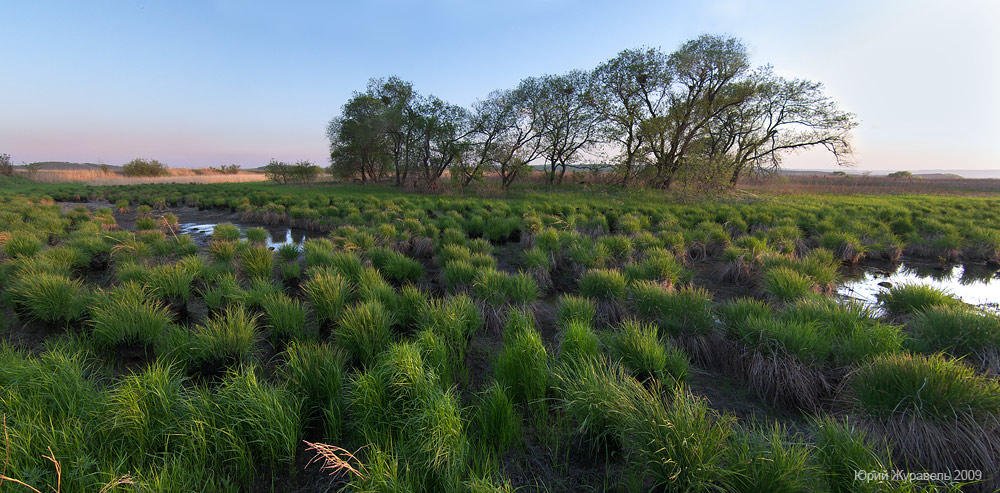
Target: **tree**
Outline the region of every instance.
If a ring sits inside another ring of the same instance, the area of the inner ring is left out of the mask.
[[[525,79],[516,89],[495,91],[485,100],[477,102],[474,107],[474,112],[471,118],[472,164],[464,169],[465,175],[464,184],[467,185],[485,170],[491,170],[499,176],[502,189],[507,189],[523,171],[528,168],[527,164],[539,156],[541,151],[540,138],[536,121],[538,97],[533,96],[539,89],[532,79]]]
[[[429,187],[436,183],[443,174],[450,166],[459,162],[470,144],[464,139],[468,134],[467,129],[468,115],[465,109],[448,103],[434,96],[427,96],[416,105],[416,114],[413,122],[418,140],[417,155],[417,165],[424,185]]]
[[[642,123],[655,115],[663,115],[670,84],[670,76],[667,65],[667,56],[657,48],[624,50],[614,58],[598,66],[593,73],[595,87],[594,96],[594,108],[599,117],[601,135],[604,141],[618,147],[617,167],[622,185],[627,185],[644,162],[641,150],[646,143],[647,135],[642,132]]]
[[[4,153],[0,155],[0,176],[13,176],[14,172],[14,168],[11,162],[9,154]]]
[[[898,171],[890,173],[887,176],[892,179],[899,179],[908,180],[913,178],[912,172],[904,170],[900,170],[902,171]]]
[[[583,71],[573,71],[559,76],[547,75],[527,83],[539,88],[528,95],[534,99],[529,103],[536,113],[535,119],[541,140],[541,153],[546,162],[546,180],[549,185],[557,183],[561,184],[568,167],[578,161],[584,151],[596,143],[598,115],[594,110],[593,88],[589,74]]]
[[[717,125],[711,127],[708,147],[711,159],[729,170],[729,185],[735,185],[741,175],[747,172],[773,171],[779,168],[783,156],[791,152],[814,147],[826,148],[840,164],[845,164],[852,151],[850,144],[850,132],[857,124],[852,114],[841,111],[831,99],[823,94],[821,84],[799,79],[786,79],[773,75],[769,67],[765,67],[748,80],[734,87],[740,94],[741,104],[731,107],[719,117]]]
[[[646,140],[646,152],[650,155],[653,166],[651,183],[654,187],[669,189],[678,171],[685,165],[694,165],[688,159],[713,121],[729,109],[742,103],[744,96],[742,92],[729,90],[729,85],[749,70],[748,56],[745,47],[736,39],[717,36],[704,35],[686,43],[668,57],[666,73],[670,81],[669,91],[665,97],[666,103],[657,111],[651,111],[649,118],[642,122],[642,131]]]
[[[331,174],[342,177],[349,177],[359,174],[362,182],[381,181],[385,175],[390,158],[390,149],[385,129],[385,103],[379,98],[367,93],[357,93],[344,106],[340,117],[333,119],[328,126],[327,134],[331,144]]]
[[[149,159],[135,158],[122,166],[122,172],[125,176],[148,177],[165,176],[169,174],[167,166],[154,159]]]

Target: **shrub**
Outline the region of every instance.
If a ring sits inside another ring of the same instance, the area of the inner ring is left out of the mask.
[[[145,288],[137,283],[131,282],[114,288],[97,296],[95,302],[90,309],[92,334],[95,342],[100,346],[109,347],[136,342],[142,344],[153,345],[170,325],[172,317],[168,309],[155,299],[150,299]]]
[[[148,177],[165,176],[169,174],[167,166],[154,159],[148,159],[136,158],[122,165],[122,175],[133,177]]]
[[[366,301],[348,308],[341,318],[336,335],[337,344],[346,350],[348,355],[357,363],[367,366],[374,364],[377,356],[387,348],[392,337],[393,314],[380,303],[376,301]]]

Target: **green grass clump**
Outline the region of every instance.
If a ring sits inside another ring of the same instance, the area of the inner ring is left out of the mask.
[[[946,291],[931,286],[915,284],[901,284],[883,292],[879,292],[876,296],[880,304],[890,315],[898,317],[915,314],[927,308],[938,305],[951,306],[963,306],[962,302]]]
[[[733,434],[730,441],[730,453],[733,457],[733,482],[732,491],[748,493],[762,491],[808,491],[818,484],[819,469],[814,465],[810,447],[804,443],[803,437],[799,435],[789,436],[783,426],[775,425],[768,429],[759,431],[739,432]]]
[[[158,223],[156,219],[151,217],[138,217],[135,222],[135,227],[137,231],[144,231],[153,230],[158,227]]]
[[[392,337],[393,314],[383,305],[377,301],[366,301],[347,309],[341,318],[336,333],[336,340],[338,345],[346,350],[347,354],[357,363],[367,366],[374,363],[378,355],[388,347]]]
[[[886,417],[894,415],[914,415],[925,419],[946,420],[962,416],[1000,415],[1000,384],[994,379],[978,374],[965,363],[939,355],[928,356],[898,353],[878,357],[852,375],[849,381],[850,388],[858,404],[869,414],[879,417]]]
[[[213,261],[223,264],[229,264],[235,259],[237,252],[237,246],[235,242],[225,241],[213,241],[209,247],[209,255]]]
[[[597,357],[600,353],[600,341],[589,322],[573,319],[561,324],[563,337],[560,346],[560,351],[559,355],[560,361],[568,359],[576,359],[590,357]]]
[[[479,273],[479,269],[474,266],[469,262],[464,260],[453,260],[446,263],[442,270],[442,275],[446,288],[451,292],[456,292],[464,290],[471,286]]]
[[[211,397],[218,436],[214,439],[223,441],[223,452],[232,456],[224,458],[234,461],[235,475],[248,482],[255,477],[260,465],[265,465],[272,471],[289,466],[295,458],[295,451],[300,442],[300,405],[289,390],[261,380],[251,368],[241,368],[228,374]]]
[[[100,346],[108,348],[125,344],[136,343],[153,346],[172,322],[172,314],[161,302],[151,297],[142,285],[130,282],[99,294],[90,309],[90,324],[94,341]]]
[[[145,452],[141,454],[133,454],[129,457],[139,465],[168,453],[182,453],[181,440],[176,440],[174,435],[183,428],[186,418],[185,393],[183,387],[186,379],[175,368],[159,360],[137,372],[127,375],[120,380],[111,391],[102,413],[102,446],[115,452],[123,450]]]
[[[214,316],[201,325],[197,326],[191,331],[189,344],[175,350],[181,352],[178,356],[196,364],[202,363],[218,366],[227,366],[239,363],[248,363],[252,361],[257,342],[260,338],[258,318],[241,305],[231,305],[222,313]]]
[[[4,253],[10,258],[25,257],[32,257],[42,249],[42,242],[33,234],[18,231],[11,234],[3,244]]]
[[[824,478],[833,492],[872,492],[891,491],[897,488],[892,482],[880,479],[863,482],[855,481],[854,476],[856,471],[883,471],[892,470],[885,447],[881,450],[868,440],[863,432],[854,428],[849,422],[841,422],[831,418],[823,418],[816,423],[816,449],[815,457]]]
[[[706,334],[714,327],[715,313],[711,294],[702,288],[684,288],[676,291],[672,291],[657,283],[649,281],[642,281],[633,284],[630,288],[629,302],[637,316],[655,322],[660,328],[670,334]]]
[[[212,237],[213,241],[226,242],[235,242],[239,240],[241,235],[238,227],[230,223],[220,223],[213,227]]]
[[[496,381],[507,388],[511,397],[519,404],[526,405],[540,402],[545,396],[549,383],[549,366],[548,357],[540,335],[535,329],[534,320],[530,313],[520,310],[511,310],[505,328],[503,346],[494,364],[494,372]]]
[[[273,252],[266,247],[262,246],[251,246],[243,251],[240,255],[240,265],[243,271],[249,279],[268,279],[272,278],[274,258]]]
[[[785,267],[777,267],[765,271],[762,282],[764,291],[772,298],[781,303],[787,303],[806,296],[814,292],[815,284],[809,277],[795,270]]]
[[[816,322],[805,320],[786,320],[776,317],[754,317],[728,327],[730,335],[743,343],[764,353],[780,353],[785,352],[807,362],[823,363],[829,358],[833,350],[833,342]]]
[[[614,299],[619,300],[623,299],[626,291],[626,278],[621,272],[613,269],[592,269],[585,273],[581,278],[578,285],[580,294],[585,297],[597,299]]]
[[[374,265],[390,280],[399,283],[415,283],[423,276],[423,266],[417,261],[401,253],[387,250],[384,250],[384,254],[377,261],[375,256],[372,257]]]
[[[62,275],[45,272],[30,271],[24,272],[8,286],[5,294],[6,298],[17,310],[33,319],[54,323],[60,322],[67,323],[82,319],[92,296],[82,282]]]
[[[593,302],[588,298],[565,294],[560,296],[557,314],[557,318],[560,324],[564,325],[574,321],[589,324],[593,323],[596,313],[596,308]]]
[[[247,240],[252,243],[259,244],[263,244],[269,239],[269,234],[265,228],[261,227],[252,227],[247,229],[245,233]]]
[[[472,420],[478,430],[481,447],[502,454],[521,437],[521,422],[514,406],[514,402],[502,386],[495,382],[482,393],[472,412]]]
[[[612,360],[620,363],[631,371],[640,380],[655,378],[664,384],[671,385],[676,382],[684,381],[687,377],[689,364],[687,356],[681,351],[665,345],[660,342],[657,328],[650,324],[645,324],[632,320],[627,320],[605,338],[605,344]]]
[[[286,262],[297,262],[301,252],[299,246],[294,243],[283,243],[275,250],[279,258]]]
[[[330,272],[321,271],[316,273],[303,285],[303,289],[312,307],[318,321],[326,324],[335,323],[341,318],[345,304],[348,300],[350,293],[349,285],[340,275]]]
[[[702,491],[731,488],[731,473],[727,463],[728,447],[735,419],[718,415],[708,407],[704,400],[683,391],[675,391],[669,401],[664,398],[664,391],[654,381],[648,389],[619,364],[609,364],[599,359],[584,359],[560,366],[555,373],[555,386],[561,408],[580,426],[581,430],[599,440],[614,439],[627,453],[626,459],[639,477],[648,482],[645,487],[673,491]]]
[[[192,293],[192,286],[198,274],[189,264],[179,262],[172,264],[165,264],[149,268],[145,275],[146,284],[156,296],[165,301],[187,301]]]
[[[271,294],[263,298],[261,305],[266,316],[267,324],[271,329],[271,340],[278,341],[302,340],[309,336],[306,324],[306,311],[300,301],[279,293],[280,294]]]
[[[340,351],[328,345],[309,342],[293,342],[286,350],[284,371],[290,391],[299,398],[302,403],[303,422],[308,426],[319,426],[323,431],[324,439],[336,442],[340,438],[343,427],[344,397],[346,377],[345,358]]]
[[[915,349],[926,353],[943,351],[957,357],[972,355],[983,355],[989,351],[996,351],[1000,346],[1000,317],[965,306],[936,305],[925,309],[917,313],[907,324],[913,335]]]
[[[444,244],[438,254],[439,262],[442,264],[446,264],[455,261],[471,261],[471,252],[469,248],[463,245],[457,244]]]
[[[534,278],[527,274],[520,272],[521,273],[509,275],[506,280],[505,285],[505,291],[507,297],[511,303],[523,305],[533,302],[538,298],[539,294],[538,286]]]
[[[646,280],[669,284],[685,281],[690,277],[683,267],[669,251],[658,248],[647,252],[643,260],[634,264],[630,264],[625,267],[625,275],[629,282]]]

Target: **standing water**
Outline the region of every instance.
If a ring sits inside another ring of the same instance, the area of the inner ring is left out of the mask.
[[[965,302],[973,305],[997,308],[1000,304],[1000,271],[996,268],[981,264],[966,264],[962,265],[927,263],[906,261],[901,264],[891,265],[886,268],[866,268],[848,272],[845,276],[845,280],[837,287],[837,294],[845,298],[872,304],[877,302],[876,295],[892,287],[907,284],[917,284],[931,286],[945,291]]]
[[[291,244],[300,245],[309,238],[304,230],[294,229],[286,227],[277,227],[259,226],[264,228],[268,233],[268,237],[265,243],[266,246],[276,248],[285,244]],[[187,234],[197,241],[206,242],[211,239],[216,223],[180,223],[178,233],[183,234]],[[240,229],[241,234],[245,234],[246,230],[251,227],[256,227],[235,223],[231,223]]]

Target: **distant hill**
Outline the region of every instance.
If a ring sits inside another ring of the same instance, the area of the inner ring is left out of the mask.
[[[60,171],[89,170],[102,170],[102,164],[90,163],[54,162],[36,162],[31,165],[37,165],[39,170]],[[122,166],[116,165],[106,165],[110,171],[120,171]],[[20,168],[24,166],[16,166]]]

